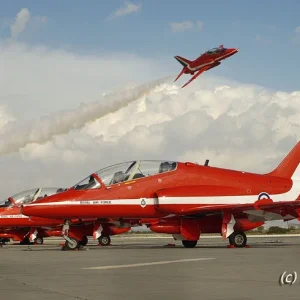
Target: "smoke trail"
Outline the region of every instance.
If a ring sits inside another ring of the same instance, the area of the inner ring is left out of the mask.
[[[30,143],[44,143],[52,139],[56,135],[65,134],[72,130],[81,128],[87,123],[114,112],[136,100],[152,91],[156,87],[170,79],[170,77],[166,77],[134,88],[119,91],[101,97],[100,101],[90,104],[82,104],[76,109],[64,112],[54,116],[41,118],[35,121],[19,123],[15,122],[10,122],[2,129],[2,133],[0,136],[0,154],[7,154],[19,151],[19,149]]]

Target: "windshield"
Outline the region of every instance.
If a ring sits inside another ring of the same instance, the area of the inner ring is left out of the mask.
[[[106,186],[116,184],[127,181],[134,180],[141,178],[175,170],[177,166],[177,162],[167,161],[148,161],[132,161],[118,164],[104,168],[94,173],[92,173],[99,177]],[[73,187],[73,188],[77,190],[88,189],[92,189],[101,187],[100,182],[92,175],[89,176]]]
[[[16,204],[24,204],[29,203],[48,196],[64,191],[66,189],[60,188],[34,188],[36,189],[32,189],[21,192],[16,194],[10,197],[15,201]]]
[[[216,54],[220,52],[222,50],[219,48],[214,48],[209,50],[205,53],[210,54]]]

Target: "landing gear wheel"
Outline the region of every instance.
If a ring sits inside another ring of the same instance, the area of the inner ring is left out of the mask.
[[[78,242],[77,240],[73,238],[69,238],[70,240],[70,242],[66,240],[65,246],[67,250],[75,250],[78,246]]]
[[[33,241],[37,244],[42,245],[43,243],[43,238],[42,237],[38,237]]]
[[[247,238],[245,233],[243,232],[233,232],[229,237],[229,241],[230,245],[232,245],[238,248],[245,247],[247,243]]]
[[[86,246],[88,242],[88,240],[87,236],[84,236],[82,240],[80,242],[79,240],[79,245],[84,246]]]
[[[110,236],[101,235],[98,239],[99,244],[103,246],[107,246],[110,245],[111,241],[111,240]]]
[[[184,247],[188,248],[192,248],[196,246],[198,241],[183,240],[182,239],[182,243]]]

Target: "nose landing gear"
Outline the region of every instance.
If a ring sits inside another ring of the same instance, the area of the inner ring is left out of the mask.
[[[77,240],[68,236],[71,222],[69,221],[71,220],[66,219],[64,223],[64,225],[62,229],[62,236],[65,240],[66,241],[64,246],[62,248],[63,251],[68,250],[74,250],[79,247],[79,244]]]

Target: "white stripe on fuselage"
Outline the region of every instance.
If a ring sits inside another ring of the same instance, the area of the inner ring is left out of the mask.
[[[18,215],[0,215],[0,219],[15,218],[28,218],[30,217],[20,214]]]
[[[98,200],[63,201],[59,202],[37,203],[33,203],[28,205],[30,207],[36,206],[59,205],[57,206],[64,205],[141,205],[141,201],[144,199],[146,201],[146,205],[155,205],[159,204],[166,205],[174,205],[197,204],[208,205],[237,204],[252,204],[258,200],[258,195],[240,195],[236,196],[213,196],[209,197],[205,196],[186,197],[169,197],[163,196],[158,198],[149,198],[127,199]],[[294,187],[289,191],[285,193],[273,195],[270,195],[270,197],[274,202],[285,201],[292,201],[297,199],[299,194],[299,189]],[[25,208],[27,205],[24,205]]]

